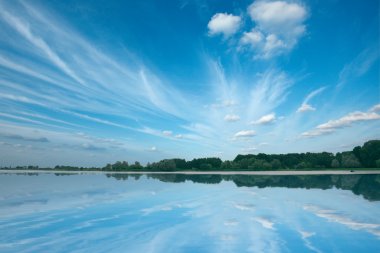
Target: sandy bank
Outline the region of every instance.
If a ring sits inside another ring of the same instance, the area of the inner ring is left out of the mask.
[[[309,171],[186,171],[164,172],[129,171],[128,172],[124,171],[122,172],[120,171],[116,172],[112,171],[82,171],[44,170],[0,170],[0,173],[59,173],[82,174],[174,174],[197,175],[339,175],[362,174],[380,174],[380,170],[324,170],[315,171],[317,170]]]

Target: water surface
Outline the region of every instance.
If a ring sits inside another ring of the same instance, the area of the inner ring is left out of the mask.
[[[0,174],[0,252],[268,252],[380,252],[380,175],[317,176],[241,176],[197,175],[104,175],[91,174],[79,175],[56,174]]]

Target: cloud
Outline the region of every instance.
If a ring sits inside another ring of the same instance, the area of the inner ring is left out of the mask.
[[[300,113],[310,111],[315,111],[316,109],[308,103],[312,98],[316,96],[322,92],[327,88],[325,87],[321,87],[317,89],[308,94],[305,98],[302,104],[296,111]]]
[[[305,239],[315,235],[317,233],[313,232],[301,231],[299,231],[300,235],[301,233],[302,239]]]
[[[363,230],[374,235],[378,237],[380,237],[380,224],[368,223],[357,221],[336,212],[337,211],[323,209],[319,207],[315,206],[311,206],[307,205],[309,206],[304,206],[304,210],[309,211],[313,213],[319,217],[323,218],[330,222],[333,222],[341,224],[353,230]]]
[[[128,61],[123,61],[105,53],[107,50],[98,51],[95,46],[58,18],[48,10],[23,2],[11,4],[1,2],[0,18],[1,25],[7,26],[9,33],[9,38],[17,38],[17,40],[3,40],[3,45],[12,49],[4,52],[0,59],[0,65],[4,67],[11,73],[17,74],[17,78],[7,85],[10,91],[6,98],[14,101],[25,102],[44,101],[40,105],[49,109],[54,108],[61,108],[69,110],[80,108],[82,112],[96,112],[108,115],[112,114],[126,118],[130,117],[135,120],[145,114],[161,116],[175,115],[181,117],[180,113],[185,113],[189,107],[183,106],[186,101],[178,91],[167,82],[163,83],[155,74],[143,65],[142,61],[133,57]],[[24,51],[22,57],[11,52]],[[35,84],[32,86],[25,83],[28,79]],[[38,82],[33,81],[38,78]]]
[[[176,134],[178,135],[173,136],[178,139],[182,139],[184,136],[181,134]]]
[[[306,131],[308,132],[303,132],[301,135],[301,137],[310,138],[319,136],[329,134],[335,131],[331,130],[332,129],[314,129],[316,130]]]
[[[216,13],[211,19],[208,24],[209,34],[211,35],[222,34],[226,37],[228,37],[235,33],[239,28],[241,24],[241,17],[239,16],[235,16],[231,14],[223,13]]]
[[[43,52],[53,64],[57,66],[58,68],[71,77],[80,84],[85,84],[74,72],[62,59],[57,53],[53,51],[49,45],[41,38],[35,35],[31,30],[30,26],[17,17],[14,16],[3,10],[1,11],[1,15],[6,22],[18,32],[27,40],[32,44]]]
[[[248,13],[252,20],[256,26],[249,32],[244,33],[240,41],[241,45],[247,45],[256,52],[258,58],[268,58],[290,51],[297,43],[300,37],[305,33],[306,29],[304,22],[308,15],[306,8],[298,3],[289,3],[285,1],[254,1],[248,8]]]
[[[0,112],[0,117],[4,117],[9,118],[13,120],[20,121],[22,121],[30,123],[41,126],[46,126],[50,127],[59,128],[67,129],[68,128],[60,125],[55,125],[38,120],[34,120],[26,117],[18,116],[12,114],[4,113]]]
[[[253,211],[254,209],[254,205],[252,204],[241,204],[235,203],[234,206],[236,209],[244,211]]]
[[[83,143],[81,146],[81,148],[85,149],[83,150],[96,151],[103,151],[107,149],[103,147],[99,147],[88,143]]]
[[[364,74],[368,72],[368,71],[378,59],[380,55],[380,52],[378,48],[378,45],[371,47],[365,49],[358,55],[349,63],[345,65],[339,74],[339,78],[338,83],[336,87],[338,89],[344,86],[347,82],[364,75]]]
[[[157,148],[155,146],[153,146],[148,150],[153,152],[157,151]]]
[[[374,106],[368,111],[372,112],[376,112],[380,111],[380,104],[378,104]]]
[[[172,131],[170,131],[166,130],[161,133],[165,136],[172,136],[173,132],[172,134]]]
[[[317,253],[321,253],[323,252],[319,250],[319,249],[312,245],[312,244],[308,238],[313,236],[317,234],[314,232],[310,232],[299,230],[301,231],[297,231],[299,232],[301,236],[303,241],[304,241],[306,247],[310,249],[312,251]]]
[[[337,120],[331,120],[326,123],[317,126],[317,129],[333,129],[347,127],[351,126],[353,123],[358,122],[365,121],[376,120],[380,119],[380,115],[374,112],[364,112],[356,111],[358,112],[353,112]]]
[[[35,142],[41,142],[45,143],[50,141],[45,137],[41,137],[35,138],[31,137],[27,137],[19,135],[14,135],[12,134],[8,135],[7,134],[3,135],[3,136],[9,139],[16,140],[28,141]]]
[[[310,105],[305,103],[303,103],[297,110],[297,112],[301,113],[304,112],[311,111],[315,111],[316,109]]]
[[[252,219],[259,223],[265,228],[269,229],[274,230],[273,225],[274,227],[274,223],[271,221],[267,219],[261,217],[257,217],[257,218]]]
[[[252,122],[252,124],[256,124],[263,125],[272,123],[276,121],[276,118],[275,113],[270,113],[270,114],[262,116],[261,118],[256,121]]]
[[[315,129],[301,134],[302,137],[314,137],[318,136],[332,133],[341,128],[351,127],[354,123],[364,122],[369,121],[380,120],[380,116],[378,113],[371,111],[371,110],[378,105],[373,107],[367,112],[359,112],[361,111],[352,112],[336,120],[331,120],[325,123],[318,125]]]
[[[6,94],[2,93],[4,94],[0,94],[0,97],[4,99],[14,100],[15,101],[19,102],[32,104],[44,106],[45,105],[37,101],[31,99],[24,96],[18,96],[10,94]]]
[[[256,118],[262,115],[262,111],[274,111],[274,109],[285,101],[294,82],[293,80],[286,75],[286,73],[277,71],[273,69],[260,73],[256,82],[250,94],[250,99],[248,103],[248,118]]]
[[[242,37],[241,39],[241,43],[243,44],[247,44],[252,46],[253,47],[254,47],[264,40],[264,36],[263,33],[258,30],[259,29],[254,28],[249,32],[244,32]]]
[[[238,115],[232,114],[228,114],[224,117],[224,121],[231,122],[235,122],[240,120],[240,117]]]
[[[253,130],[243,130],[241,131],[240,131],[236,133],[235,133],[234,137],[237,138],[247,138],[252,137],[256,135],[256,132]]]
[[[84,114],[76,112],[65,110],[60,110],[63,112],[67,114],[70,114],[83,119],[99,123],[103,124],[120,128],[128,129],[133,130],[137,130],[124,125],[115,123],[110,121],[101,119]]]

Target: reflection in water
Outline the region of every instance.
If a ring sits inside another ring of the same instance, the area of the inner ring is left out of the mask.
[[[256,187],[260,188],[271,187],[301,188],[312,189],[332,189],[333,187],[344,190],[350,190],[357,195],[361,195],[366,199],[373,201],[380,200],[380,175],[310,175],[274,176],[240,175],[196,175],[174,174],[148,174],[149,178],[157,179],[163,182],[182,183],[180,182],[191,181],[195,183],[214,184],[218,184],[223,181],[233,181],[237,187]],[[107,177],[112,177],[120,180],[124,180],[131,178],[139,179],[141,175],[131,174],[107,174]]]
[[[186,252],[190,253],[199,252],[258,252],[380,252],[380,227],[379,176],[372,175],[322,176],[270,176],[155,174],[146,175],[108,174],[50,174],[42,173],[37,176],[25,174],[20,175],[0,173],[0,253],[53,252],[61,253],[72,252],[105,252],[109,253],[130,252],[150,252],[155,253]]]

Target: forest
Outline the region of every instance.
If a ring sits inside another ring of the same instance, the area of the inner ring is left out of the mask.
[[[102,169],[109,171],[137,170],[156,171],[178,171],[182,170],[217,171],[245,171],[268,170],[292,170],[315,169],[328,169],[351,168],[380,168],[380,140],[373,140],[365,142],[363,146],[357,146],[351,151],[339,152],[335,154],[327,152],[315,153],[302,153],[280,154],[265,154],[261,153],[257,154],[237,155],[233,161],[223,161],[219,158],[215,157],[203,158],[198,158],[188,161],[179,158],[171,159],[166,159],[153,163],[149,163],[145,166],[140,165],[140,163],[129,164],[125,161],[112,164],[108,164]]]
[[[311,153],[267,154],[262,153],[256,154],[238,155],[231,161],[227,160],[223,161],[219,158],[215,157],[203,158],[196,158],[188,161],[179,158],[169,159],[165,159],[158,162],[148,163],[145,167],[138,162],[130,164],[126,161],[119,161],[113,164],[108,164],[102,168],[90,168],[90,170],[117,171],[180,171],[184,170],[205,171],[245,171],[280,170],[308,170],[339,169],[380,168],[380,140],[371,140],[364,143],[363,146],[356,146],[352,151],[339,152],[335,154],[329,152]],[[83,168],[63,166],[57,166],[53,169],[62,170],[89,170],[89,168]]]
[[[18,166],[13,168],[5,167],[0,169],[38,170],[84,171],[169,171],[263,171],[288,170],[313,170],[336,169],[369,169],[380,168],[380,140],[371,140],[364,143],[363,146],[357,146],[350,151],[339,152],[335,154],[328,152],[310,153],[312,152],[300,153],[276,154],[268,154],[262,153],[256,154],[238,155],[231,161],[227,160],[223,161],[218,157],[196,158],[188,161],[178,158],[168,159],[164,159],[158,162],[148,163],[144,166],[138,161],[130,164],[126,161],[118,161],[112,164],[108,164],[103,167],[90,167],[62,166],[58,165],[53,168],[41,168],[37,166]]]

